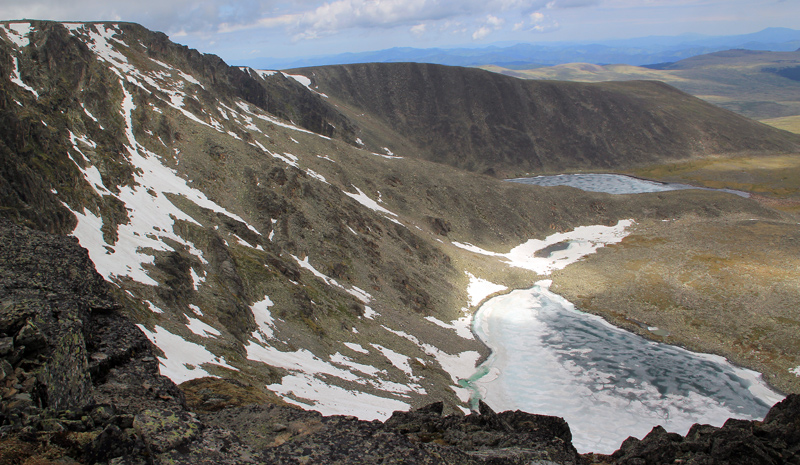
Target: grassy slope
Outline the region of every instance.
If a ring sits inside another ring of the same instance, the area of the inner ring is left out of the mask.
[[[577,63],[519,71],[487,66],[489,70],[528,79],[551,79],[595,82],[645,79],[662,81],[707,101],[755,119],[767,119],[800,115],[800,83],[777,75],[764,69],[790,67],[800,65],[800,52],[735,53],[722,52],[692,58],[676,63],[668,69],[658,70],[625,65],[613,65],[601,66]]]
[[[761,122],[777,128],[798,134],[800,134],[800,116],[788,116],[785,117],[762,119]]]

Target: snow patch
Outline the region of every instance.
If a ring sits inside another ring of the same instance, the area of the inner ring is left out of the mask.
[[[466,273],[470,280],[468,287],[469,303],[472,306],[476,306],[483,300],[490,295],[507,289],[505,286],[493,283],[487,280],[479,278],[468,272]]]
[[[363,317],[372,320],[377,316],[380,316],[380,314],[372,309],[371,307],[367,306],[365,306]]]
[[[309,176],[327,184],[330,184],[322,174],[317,173],[309,168],[310,169],[306,169],[306,172]]]
[[[298,157],[295,156],[289,153],[285,153],[282,155],[275,153],[270,152],[272,156],[279,159],[283,161],[289,165],[299,169],[298,161]]]
[[[435,358],[442,368],[451,376],[452,380],[456,383],[461,379],[468,379],[475,371],[480,355],[477,351],[467,351],[451,355],[432,345],[420,342],[417,337],[399,330],[394,330],[384,325],[382,328],[391,333],[409,340],[418,346],[427,354]]]
[[[14,67],[12,71],[12,75],[10,76],[10,80],[14,83],[26,90],[30,92],[38,99],[39,95],[37,91],[22,81],[19,69],[19,65],[18,58],[14,57],[13,61]]]
[[[201,345],[189,342],[159,326],[155,326],[154,331],[149,330],[141,324],[136,324],[145,334],[166,356],[158,357],[160,364],[160,372],[177,384],[201,377],[213,376],[200,367],[205,364],[215,365],[237,371],[235,367],[230,366],[224,359],[213,354]]]
[[[203,316],[203,313],[199,307],[195,305],[191,304],[188,305],[188,306],[193,313],[198,316]]]
[[[450,323],[446,323],[432,316],[425,317],[426,320],[441,327],[455,331],[459,337],[466,339],[474,340],[474,336],[471,330],[471,325],[472,319],[471,315],[467,314],[456,320]]]
[[[327,276],[315,269],[309,262],[309,257],[307,256],[302,260],[295,256],[291,255],[300,266],[312,272],[317,277],[321,279],[330,286],[337,287],[352,295],[360,300],[364,303],[368,303],[372,300],[372,296],[370,294],[355,286],[349,289],[339,283],[334,279]]]
[[[355,416],[362,420],[387,420],[395,410],[407,411],[411,409],[411,404],[397,400],[343,388],[338,386],[330,385],[319,379],[303,373],[296,373],[291,375],[284,376],[280,384],[274,384],[266,386],[271,390],[282,397],[284,401],[309,410],[315,410],[326,416],[337,415],[350,415]]]
[[[0,29],[3,29],[7,38],[17,46],[21,48],[27,47],[30,42],[28,36],[33,29],[31,23],[24,22],[22,23],[9,23],[7,29],[4,25],[0,25]]]
[[[411,380],[415,381],[419,380],[419,377],[415,376],[409,362],[410,357],[387,348],[378,344],[371,343],[370,345],[380,351],[382,355],[388,359],[392,365],[404,372]],[[424,393],[423,389],[420,393]]]
[[[101,231],[102,219],[85,209],[74,212],[79,222],[73,233],[88,250],[100,273],[109,280],[123,275],[141,283],[154,286],[159,284],[149,277],[144,265],[153,264],[153,257],[146,250],[169,251],[174,249],[166,243],[174,241],[182,245],[202,262],[207,263],[199,249],[173,232],[175,221],[185,221],[199,225],[197,221],[173,204],[165,193],[181,196],[201,207],[223,214],[247,224],[243,219],[208,199],[203,192],[193,188],[173,170],[163,165],[156,154],[149,151],[137,142],[132,129],[131,113],[134,109],[133,98],[121,79],[123,95],[121,110],[125,125],[127,160],[134,169],[134,183],[120,188],[116,197],[125,204],[129,217],[128,223],[119,225],[117,231],[119,237],[116,243],[107,245]],[[98,189],[102,185],[93,171],[84,170],[87,180]],[[203,281],[193,274],[194,284],[197,285]],[[257,233],[249,224],[251,230]]]
[[[289,403],[319,411],[325,415],[355,415],[362,419],[386,419],[396,409],[409,409],[409,405],[396,399],[382,397],[349,389],[344,389],[331,383],[331,377],[384,391],[388,395],[396,394],[407,395],[413,388],[381,379],[377,376],[384,373],[369,366],[358,364],[338,353],[331,357],[331,362],[324,361],[306,349],[289,352],[283,352],[272,347],[252,342],[245,347],[248,359],[265,363],[288,370],[290,374],[283,377],[280,383],[266,386]],[[368,376],[359,376],[348,370],[335,365],[335,363],[352,369]],[[375,377],[367,375],[372,373]]]
[[[192,279],[193,286],[195,290],[199,290],[199,286],[203,284],[205,281],[205,277],[200,277],[196,272],[193,267],[191,268],[190,269],[190,275]]]
[[[264,337],[271,339],[274,338],[274,320],[269,309],[274,304],[267,295],[263,300],[257,302],[250,306],[255,321],[258,327],[255,332],[260,331]]]
[[[187,326],[190,331],[199,336],[206,337],[215,336],[217,337],[222,335],[218,330],[198,319],[188,317],[189,323]]]
[[[364,348],[359,344],[355,343],[344,342],[343,345],[356,352],[357,352],[365,354],[369,354],[369,350],[368,350]]]
[[[293,79],[305,87],[309,90],[321,96],[326,98],[328,97],[326,94],[319,92],[311,87],[311,79],[305,76],[301,75],[292,75],[281,73],[286,77]]]
[[[364,206],[372,210],[382,214],[392,221],[403,226],[399,221],[391,217],[397,217],[398,215],[381,206],[364,193],[357,187],[353,186],[357,193],[350,193],[343,191],[344,194],[352,198]]]
[[[553,234],[542,240],[532,239],[514,248],[508,253],[503,254],[485,250],[471,244],[452,242],[457,247],[482,255],[501,257],[508,265],[527,269],[543,275],[549,275],[552,271],[562,269],[588,255],[596,252],[596,250],[606,245],[620,242],[627,234],[626,229],[633,224],[633,220],[621,220],[614,226],[605,226],[599,225],[579,227],[570,232]],[[537,252],[541,251],[551,246],[556,246],[547,256],[537,256]]]
[[[81,102],[81,106],[87,116],[96,123],[100,123],[99,122],[96,117],[94,117],[92,113],[90,113],[88,109],[85,106],[83,102]]]
[[[277,71],[271,70],[252,70],[256,73],[261,77],[264,78],[271,76],[277,73]]]

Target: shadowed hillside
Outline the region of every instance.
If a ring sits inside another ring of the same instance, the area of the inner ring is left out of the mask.
[[[364,130],[361,137],[366,143],[382,144],[387,136],[367,127],[366,121],[374,119],[390,127],[406,138],[415,156],[480,172],[508,173],[586,168],[615,168],[714,154],[756,151],[792,151],[800,147],[800,138],[765,126],[701,101],[665,84],[654,82],[634,82],[597,84],[527,81],[478,70],[422,64],[365,64],[302,69],[295,72],[309,76],[319,90],[350,110],[349,114]]]

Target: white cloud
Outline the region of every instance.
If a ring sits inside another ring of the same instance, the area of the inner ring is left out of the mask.
[[[220,26],[220,32],[229,32],[246,29],[286,27],[296,39],[317,38],[341,33],[347,30],[380,28],[384,30],[397,27],[406,27],[414,36],[429,31],[433,24],[438,24],[440,30],[464,30],[452,26],[464,22],[475,22],[475,18],[486,18],[472,37],[482,37],[506,24],[506,16],[518,17],[546,7],[547,0],[339,0],[320,3],[312,3],[282,15],[267,15],[253,21],[236,23],[225,23]]]
[[[479,40],[483,39],[493,32],[502,28],[506,22],[505,19],[489,14],[484,21],[484,24],[478,29],[474,32],[472,36],[473,40]]]
[[[620,32],[610,24],[625,25],[624,30],[648,17],[658,17],[661,28],[657,33],[668,35],[674,30],[689,31],[682,23],[688,21],[694,25],[710,22],[715,13],[725,11],[730,17],[714,22],[732,32],[731,26],[737,22],[738,32],[752,32],[757,27],[777,26],[794,27],[787,18],[797,17],[800,3],[795,0],[760,2],[733,0],[729,3],[716,0],[292,0],[140,0],[136,2],[117,0],[2,0],[3,19],[44,19],[78,21],[120,20],[140,23],[150,29],[162,31],[206,52],[217,53],[228,59],[233,56],[241,57],[252,47],[258,47],[266,53],[287,56],[306,53],[321,53],[319,45],[301,44],[300,39],[337,38],[326,44],[324,53],[338,47],[339,51],[362,48],[365,36],[377,47],[399,45],[412,38],[424,37],[434,46],[436,41],[460,42],[472,36],[476,40],[492,35],[509,39],[512,30],[523,40],[526,32],[548,32],[560,29],[559,21],[564,23],[561,40],[567,32],[585,36]],[[238,44],[247,41],[247,50],[238,50]],[[209,45],[215,39],[218,45]]]
[[[601,0],[553,0],[548,2],[546,6],[549,9],[558,9],[573,8],[595,6],[601,4]],[[647,6],[647,1],[643,2],[639,0],[637,0],[638,4],[637,6]]]
[[[514,24],[513,29],[515,31],[544,32],[547,32],[555,30],[559,28],[559,23],[548,16],[538,11],[529,14],[530,25],[526,29],[524,21]]]
[[[218,33],[229,33],[247,30],[285,30],[284,37],[307,39],[335,35],[349,30],[386,29],[398,28],[416,36],[437,29],[464,33],[464,23],[477,28],[473,37],[484,37],[510,21],[518,21],[532,12],[547,8],[548,4],[555,8],[572,7],[595,3],[600,0],[314,0],[172,0],[140,0],[136,2],[113,0],[3,0],[3,19],[29,18],[78,21],[115,20],[138,22],[151,29],[163,31],[174,37],[201,36],[209,38]],[[461,23],[460,27],[449,26]]]
[[[505,24],[505,20],[501,18],[492,15],[488,15],[486,21],[488,25],[495,28],[496,29],[501,27]]]
[[[4,19],[35,19],[65,21],[127,21],[140,23],[149,28],[166,32],[171,34],[181,31],[188,33],[202,31],[209,33],[215,32],[220,23],[240,23],[251,18],[265,15],[273,1],[247,0],[232,2],[220,0],[140,0],[135,2],[114,0],[3,0],[2,13]]]
[[[489,27],[485,26],[483,26],[477,30],[473,33],[472,38],[475,40],[480,40],[484,38],[489,35],[492,31]]]

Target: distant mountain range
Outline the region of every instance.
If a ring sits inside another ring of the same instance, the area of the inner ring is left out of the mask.
[[[257,69],[286,69],[337,64],[350,64],[376,62],[413,62],[463,66],[496,65],[514,69],[525,69],[574,62],[583,62],[595,64],[626,64],[638,66],[676,61],[702,54],[731,49],[778,51],[793,51],[800,48],[800,30],[785,28],[768,28],[758,32],[744,35],[712,36],[689,34],[674,36],[654,36],[639,38],[593,42],[557,42],[537,44],[521,43],[510,45],[496,45],[480,48],[433,48],[423,49],[403,47],[367,52],[297,58],[255,58],[236,64]]]

